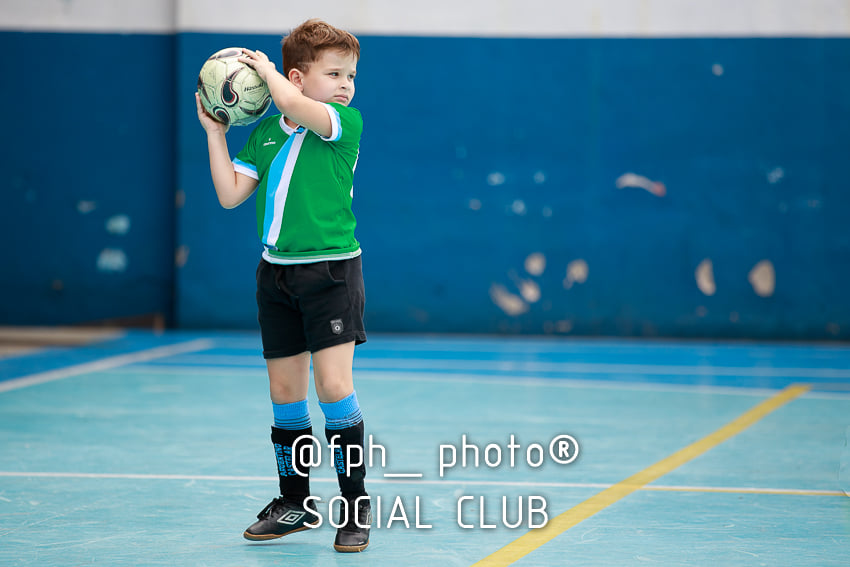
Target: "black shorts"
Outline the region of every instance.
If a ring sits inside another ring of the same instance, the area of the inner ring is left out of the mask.
[[[272,264],[263,259],[256,270],[258,315],[263,345],[263,355],[266,359],[290,356],[307,351],[313,352],[329,347],[354,341],[357,345],[366,341],[363,319],[365,299],[361,260],[360,256],[350,259],[303,264],[283,265]]]

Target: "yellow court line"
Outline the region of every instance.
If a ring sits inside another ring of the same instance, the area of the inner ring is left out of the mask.
[[[601,492],[550,520],[545,527],[532,530],[490,555],[475,563],[472,567],[500,567],[509,565],[522,558],[571,528],[609,506],[711,449],[746,429],[775,410],[809,391],[811,386],[794,384],[784,389],[774,396],[760,403],[729,423],[705,437]]]

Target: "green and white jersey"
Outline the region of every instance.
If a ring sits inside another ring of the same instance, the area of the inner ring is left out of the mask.
[[[273,264],[292,264],[352,258],[360,254],[359,244],[354,235],[356,221],[352,211],[353,176],[357,161],[363,122],[359,111],[336,103],[326,103],[332,124],[332,134],[326,138],[302,127],[293,130],[286,124],[282,114],[263,119],[250,135],[249,140],[233,161],[235,171],[258,180],[256,204],[258,234],[265,247],[263,257]]]

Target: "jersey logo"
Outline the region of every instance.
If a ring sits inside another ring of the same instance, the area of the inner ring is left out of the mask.
[[[276,141],[274,141],[270,136],[267,141],[263,143],[263,146],[276,145]]]
[[[333,333],[337,335],[341,334],[344,328],[343,323],[341,319],[336,319],[331,321],[330,320],[331,329]]]

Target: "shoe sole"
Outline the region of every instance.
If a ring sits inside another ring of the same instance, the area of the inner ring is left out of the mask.
[[[365,544],[358,546],[343,546],[334,544],[334,549],[338,552],[345,553],[362,552],[368,547],[369,543],[368,540]]]
[[[243,537],[248,540],[255,541],[265,541],[279,538],[298,532],[310,529],[314,529],[308,525],[287,532],[282,534],[251,534],[247,531],[243,532]]]

